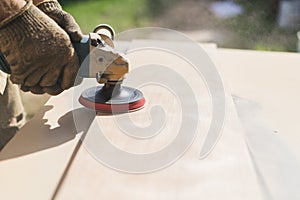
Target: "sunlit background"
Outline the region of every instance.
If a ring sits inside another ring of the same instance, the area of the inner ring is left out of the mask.
[[[225,1],[207,0],[61,0],[64,9],[71,13],[76,19],[85,33],[92,31],[95,26],[100,23],[107,23],[112,25],[117,32],[136,27],[156,26],[174,29],[184,32],[195,40],[202,42],[213,42],[217,43],[219,47],[261,50],[288,51],[297,51],[297,32],[299,27],[300,17],[300,0],[229,0]]]

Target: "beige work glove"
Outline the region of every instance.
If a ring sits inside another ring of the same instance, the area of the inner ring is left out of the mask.
[[[45,0],[43,1],[39,1],[39,3],[35,4],[35,5],[58,24],[68,34],[72,42],[80,42],[83,36],[82,32],[79,26],[73,17],[68,13],[64,11],[58,1],[54,0]],[[37,85],[36,86],[30,87],[22,87],[20,88],[24,91],[28,91],[30,90],[35,92],[33,93],[43,93],[43,89]],[[48,93],[54,93],[51,91],[59,90],[60,88],[58,83],[62,81],[60,77],[57,84],[51,88],[47,88]],[[77,84],[81,81],[81,79],[77,79],[78,83]]]
[[[83,35],[79,26],[71,15],[63,10],[62,9],[61,5],[55,0],[46,0],[36,4],[36,6],[51,18],[63,29],[67,32],[70,37],[72,42],[80,42],[83,36]]]
[[[18,14],[7,19],[0,23],[0,50],[2,51],[11,67],[11,79],[13,83],[20,84],[22,89],[26,91],[30,90],[31,92],[40,94],[45,92],[54,95],[58,94],[64,90],[73,86],[76,75],[79,68],[78,59],[68,35],[58,24],[33,5],[31,1],[26,4],[26,5]]]

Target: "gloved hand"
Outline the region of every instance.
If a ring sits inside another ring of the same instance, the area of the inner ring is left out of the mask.
[[[68,35],[61,27],[36,7],[32,5],[31,0],[18,14],[0,23],[0,50],[2,51],[11,67],[11,79],[13,83],[21,84],[21,89],[28,90],[38,94],[46,92],[52,95],[55,95],[72,86],[78,70],[79,68],[78,59]]]
[[[55,0],[45,0],[41,1],[39,0],[39,1],[36,5],[36,6],[51,18],[63,29],[67,32],[70,37],[72,42],[78,42],[82,39],[83,35],[79,26],[71,15],[63,10],[62,9],[61,5]]]
[[[78,42],[82,39],[83,35],[79,26],[76,22],[74,18],[68,13],[64,11],[58,1],[54,0],[33,0],[33,3],[41,10],[51,18],[63,29],[64,29],[69,36],[72,42]],[[54,94],[59,92],[57,91],[62,91],[62,90],[59,85],[59,83],[58,83],[51,87],[47,87],[43,89],[43,88],[38,85],[37,85],[30,87],[21,86],[22,91],[31,91],[31,92],[36,94],[40,94],[44,93],[44,91],[50,94]],[[79,82],[76,84],[78,84],[82,81],[78,79]],[[58,78],[58,82],[61,82],[60,78],[59,80]]]

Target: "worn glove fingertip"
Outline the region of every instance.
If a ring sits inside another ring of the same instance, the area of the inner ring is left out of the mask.
[[[24,77],[22,76],[18,76],[12,75],[11,74],[10,79],[12,82],[12,83],[17,84],[23,84],[24,82]]]
[[[21,85],[20,89],[24,92],[26,92],[30,91],[29,87],[22,85]]]
[[[24,82],[24,85],[30,87],[37,85],[41,79],[47,71],[47,68],[39,67],[37,70],[28,75]]]
[[[45,93],[42,88],[43,87],[41,87],[38,85],[31,87],[27,87],[26,91],[27,90],[34,94],[44,94]],[[24,88],[26,88],[26,87],[27,86],[23,87]],[[22,86],[21,87],[22,89]]]
[[[73,86],[74,86],[75,81],[79,68],[79,62],[77,56],[74,54],[70,62],[65,67],[63,71],[62,81],[61,84],[61,88],[65,90],[71,88]]]
[[[83,36],[82,32],[77,30],[73,31],[73,30],[70,31],[66,30],[72,42],[80,42],[82,40]]]
[[[44,86],[43,91],[50,95],[54,96],[59,94],[64,91],[63,90],[57,83],[56,85],[49,87],[45,87]]]
[[[39,83],[41,87],[49,87],[55,85],[60,75],[62,70],[59,68],[50,68],[52,69],[48,71],[41,79],[40,83]]]

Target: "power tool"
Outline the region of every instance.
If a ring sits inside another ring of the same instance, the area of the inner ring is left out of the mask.
[[[78,56],[80,67],[78,75],[83,78],[96,78],[97,82],[102,85],[84,90],[79,98],[79,102],[84,106],[101,112],[116,113],[128,112],[137,110],[143,107],[145,103],[145,99],[141,91],[130,87],[121,86],[126,74],[129,72],[129,62],[126,57],[119,52],[115,50],[113,41],[115,36],[115,32],[113,28],[106,24],[101,24],[96,27],[92,33],[83,36],[82,40],[78,43],[73,43],[74,48]],[[0,53],[0,69],[6,73],[10,73],[10,66],[1,52]]]

